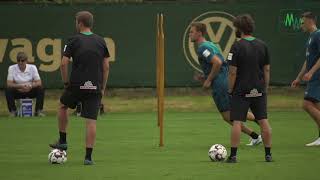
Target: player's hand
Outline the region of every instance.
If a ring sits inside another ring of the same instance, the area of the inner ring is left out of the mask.
[[[313,74],[309,72],[307,73],[303,76],[302,80],[306,81],[310,81],[313,75]]]
[[[205,79],[204,75],[202,73],[196,72],[195,71],[193,78],[194,80],[199,81],[202,83],[204,83]]]
[[[211,81],[207,80],[205,80],[203,84],[203,88],[206,88],[207,89],[211,87]]]
[[[101,95],[104,96],[105,94],[105,90],[103,90],[105,89],[101,90]]]
[[[291,84],[291,87],[295,88],[299,86],[300,82],[300,80],[299,79],[295,79]]]

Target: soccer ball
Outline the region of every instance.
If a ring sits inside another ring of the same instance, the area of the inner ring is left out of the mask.
[[[223,161],[227,156],[227,151],[225,147],[223,145],[219,144],[214,144],[214,146],[213,144],[209,150],[208,154],[210,159],[213,161]]]
[[[67,160],[67,155],[66,151],[57,149],[54,149],[49,153],[48,158],[49,163],[54,164],[62,164],[66,162]]]

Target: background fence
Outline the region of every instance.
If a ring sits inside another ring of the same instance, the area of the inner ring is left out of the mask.
[[[208,39],[218,44],[222,51],[226,54],[231,45],[235,40],[231,23],[232,17],[242,13],[250,13],[256,21],[256,29],[255,36],[263,40],[268,44],[271,56],[271,84],[289,84],[296,76],[304,60],[304,46],[308,35],[299,31],[299,17],[302,12],[308,10],[320,15],[320,1],[273,1],[245,1],[225,0],[227,1],[208,2],[183,1],[149,3],[151,1],[138,1],[142,3],[71,4],[33,3],[4,3],[0,4],[1,27],[0,40],[0,88],[5,87],[8,66],[15,63],[16,52],[23,50],[28,53],[30,61],[37,65],[44,84],[48,88],[62,88],[59,68],[62,50],[66,39],[75,32],[74,14],[80,10],[89,10],[94,14],[95,19],[93,31],[105,38],[107,45],[111,52],[112,58],[109,87],[154,87],[156,80],[156,51],[156,16],[157,12],[163,12],[165,16],[164,26],[166,35],[165,45],[166,73],[166,87],[200,86],[193,79],[193,73],[199,68],[196,60],[194,46],[188,40],[188,27],[192,21],[201,21],[209,25],[209,34]]]

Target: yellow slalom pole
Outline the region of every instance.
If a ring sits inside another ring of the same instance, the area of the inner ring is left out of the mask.
[[[159,101],[160,103],[158,96],[159,98],[159,91],[160,85],[159,87],[160,70],[160,48],[160,29],[160,15],[158,12],[156,22],[156,54],[156,85],[157,103],[157,122],[158,128],[160,125],[160,121],[159,123],[160,117],[159,119],[160,115],[159,106],[160,108]]]
[[[159,23],[160,28],[159,31],[160,33],[159,52],[159,93],[158,97],[159,101],[159,119],[160,137],[160,141],[159,145],[160,147],[164,146],[164,135],[163,131],[164,125],[163,127],[164,115],[164,74],[165,62],[164,64],[165,59],[164,54],[164,39],[165,37],[163,27],[164,17],[162,13],[160,14]]]

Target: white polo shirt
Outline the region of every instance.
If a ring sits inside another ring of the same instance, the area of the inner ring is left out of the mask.
[[[35,65],[30,64],[26,64],[26,68],[24,72],[21,71],[18,65],[19,64],[14,64],[16,65],[11,65],[8,69],[8,73],[7,80],[13,81],[18,84],[31,84],[31,82],[36,80],[40,80],[40,77],[37,69]]]

